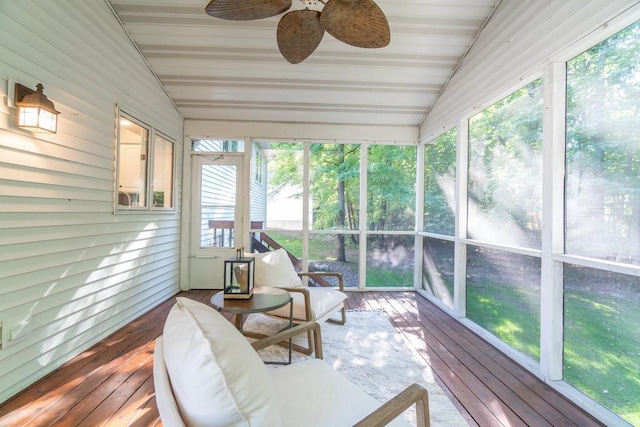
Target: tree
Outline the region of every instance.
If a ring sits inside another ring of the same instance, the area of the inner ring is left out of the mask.
[[[370,230],[381,231],[409,231],[415,229],[415,209],[416,195],[415,191],[417,163],[416,162],[416,146],[400,145],[371,145],[368,152],[367,215]],[[385,235],[376,235],[369,238],[370,243],[384,244]]]
[[[359,180],[360,146],[351,144],[325,144],[317,143],[310,146],[310,165],[311,169],[310,188],[311,197],[313,201],[313,225],[315,229],[325,229],[352,230],[357,229],[358,221]],[[344,233],[336,236],[337,242],[336,257],[338,262],[346,262],[346,242]]]

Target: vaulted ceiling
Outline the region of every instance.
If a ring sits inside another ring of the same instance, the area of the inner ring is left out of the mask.
[[[209,0],[109,0],[115,12],[185,118],[215,120],[260,122],[418,126],[500,0],[376,0],[387,17],[391,32],[391,42],[386,48],[366,49],[344,44],[326,33],[316,51],[301,64],[290,64],[280,54],[275,37],[280,16],[252,21],[228,21],[208,16],[204,10]],[[305,8],[300,0],[293,0],[292,10]],[[313,7],[320,11],[322,4]]]

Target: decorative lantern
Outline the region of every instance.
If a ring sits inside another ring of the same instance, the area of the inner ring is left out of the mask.
[[[16,82],[15,87],[15,105],[19,108],[18,119],[18,126],[24,128],[55,133],[57,132],[57,117],[60,112],[56,110],[54,104],[43,93],[43,85],[39,83],[35,91]]]
[[[253,294],[255,270],[255,259],[252,257],[238,257],[224,260],[224,299],[250,299]]]

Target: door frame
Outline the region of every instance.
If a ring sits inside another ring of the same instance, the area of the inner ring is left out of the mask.
[[[239,176],[238,193],[236,200],[236,216],[239,212],[244,220],[241,229],[236,227],[236,248],[244,247],[248,250],[246,243],[249,231],[250,205],[250,174],[252,146],[252,138],[244,138],[245,152],[192,152],[192,141],[200,138],[185,135],[183,147],[182,189],[181,193],[182,201],[181,219],[182,225],[181,230],[180,281],[180,291],[187,291],[191,289],[190,263],[190,257],[193,246],[191,224],[193,202],[200,200],[198,196],[193,194],[194,190],[193,185],[193,158],[197,156],[214,157],[222,155],[226,158],[243,159],[240,163],[242,169]]]

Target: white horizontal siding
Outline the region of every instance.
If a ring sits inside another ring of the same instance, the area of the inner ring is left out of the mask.
[[[542,76],[544,65],[562,55],[576,55],[579,51],[571,53],[571,46],[580,45],[582,40],[599,31],[608,31],[606,23],[637,6],[640,2],[625,0],[557,0],[541,1],[502,0],[497,10],[427,116],[420,128],[420,138],[428,140],[436,136],[461,117],[467,117],[487,107],[492,103],[534,79]]]
[[[33,88],[39,81],[44,85],[46,94],[61,112],[57,134],[35,134],[15,128],[15,110],[3,102],[0,106],[0,320],[30,312],[32,332],[29,337],[0,350],[0,403],[36,380],[178,291],[181,190],[181,178],[176,181],[176,212],[113,215],[115,124],[116,105],[176,141],[177,167],[176,176],[181,177],[183,130],[182,118],[133,45],[104,0],[20,0],[0,2],[0,98],[6,98],[9,79]]]

